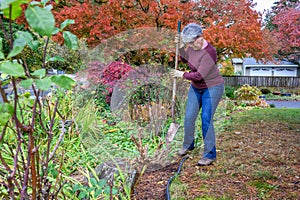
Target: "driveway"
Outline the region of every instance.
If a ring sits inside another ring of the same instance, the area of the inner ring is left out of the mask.
[[[275,105],[276,108],[300,108],[300,101],[279,101],[271,100],[267,100],[267,102],[270,106],[271,104]]]

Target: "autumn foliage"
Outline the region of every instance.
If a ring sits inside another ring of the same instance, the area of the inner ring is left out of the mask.
[[[72,1],[72,4],[61,8],[57,8],[56,17],[57,21],[63,21],[67,17],[75,19],[75,24],[69,28],[76,32],[78,37],[86,37],[90,47],[94,47],[99,44],[104,40],[124,31],[132,29],[147,27],[156,27],[158,31],[162,28],[176,29],[177,21],[183,19],[182,15],[192,16],[193,12],[187,12],[191,11],[194,4],[190,3],[184,4],[180,4],[179,2],[170,0],[161,1],[161,4],[157,1],[150,1],[140,0],[136,1],[130,0],[120,1],[108,0],[107,3],[99,5],[88,2],[80,3],[76,1]]]
[[[300,5],[299,1],[291,0],[281,0],[276,3],[276,5],[272,8],[272,12],[268,14],[271,20],[271,24],[274,26],[269,26],[273,35],[280,41],[280,50],[279,54],[284,57],[288,57],[292,61],[296,61],[294,60],[300,59],[300,29],[299,30],[300,24]]]
[[[255,5],[250,2],[244,0],[238,1],[227,0],[225,1],[220,0],[214,1],[206,1],[204,0],[199,2],[204,11],[199,17],[200,21],[202,18],[203,23],[206,27],[205,36],[217,49],[219,55],[230,55],[236,57],[244,57],[247,53],[258,59],[263,58],[270,58],[276,52],[276,48],[272,50],[267,48],[269,46],[265,39],[262,31],[261,30],[261,16],[251,8]]]
[[[76,1],[72,1],[67,5],[55,7],[56,11],[56,18],[59,23],[68,18],[75,19],[75,24],[69,27],[77,36],[86,38],[90,47],[94,47],[100,44],[107,39],[124,31],[139,28],[154,27],[158,32],[164,29],[172,29],[175,35],[178,20],[182,21],[183,26],[190,22],[199,22],[205,29],[205,37],[216,47],[221,59],[225,55],[242,57],[249,53],[256,58],[271,58],[276,51],[274,48],[268,48],[268,44],[261,29],[261,16],[251,8],[255,5],[251,1],[243,0],[219,0],[211,1],[201,0],[197,2],[193,2],[181,3],[181,1],[167,0],[153,1],[155,0],[127,0],[121,1],[109,0],[105,3],[101,4],[97,4],[86,1],[80,3]],[[169,44],[174,48],[173,40],[169,40]],[[143,36],[151,40],[156,38]]]
[[[91,49],[109,41],[113,41],[117,44],[112,51],[131,51],[126,45],[141,42],[161,44],[161,46],[145,46],[133,47],[137,50],[138,48],[149,49],[164,49],[163,53],[170,52],[170,57],[174,56],[175,45],[173,39],[177,29],[177,20],[182,21],[182,26],[186,25],[190,22],[197,22],[203,26],[205,38],[216,47],[220,59],[224,59],[227,57],[244,57],[249,55],[257,59],[271,59],[278,51],[280,46],[284,52],[299,47],[299,40],[297,40],[297,33],[299,36],[299,19],[299,6],[287,7],[280,11],[280,6],[272,22],[277,25],[277,29],[271,32],[262,29],[262,14],[254,10],[255,5],[252,0],[221,0],[209,1],[205,0],[193,1],[153,0],[131,0],[117,1],[113,0],[91,1],[92,0],[78,1],[74,0],[66,1],[61,0],[56,3],[52,2],[57,25],[67,19],[74,19],[75,23],[67,28],[80,38],[84,38]],[[155,29],[156,32],[163,35],[167,29],[172,33],[172,37],[167,38],[159,36],[154,37],[152,33],[142,33],[142,38],[130,36],[130,31],[139,29],[139,30],[149,28]],[[62,42],[62,36],[55,36],[53,40]],[[283,48],[278,41],[284,41],[286,45]],[[280,0],[280,2],[293,2],[293,0]]]

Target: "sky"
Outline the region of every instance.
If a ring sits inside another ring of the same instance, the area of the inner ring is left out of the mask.
[[[257,3],[256,7],[254,9],[262,13],[263,13],[264,9],[271,9],[271,7],[274,6],[273,3],[279,0],[253,0],[254,3]]]

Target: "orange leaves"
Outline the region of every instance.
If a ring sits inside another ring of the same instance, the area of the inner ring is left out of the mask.
[[[207,39],[217,48],[220,57],[224,56],[245,55],[250,52],[254,58],[258,58],[258,59],[266,56],[271,57],[271,54],[267,55],[268,53],[264,51],[264,48],[269,46],[264,39],[261,28],[260,17],[255,11],[251,9],[252,3],[245,0],[236,1],[234,0],[217,0],[213,2],[210,1],[200,0],[200,4],[205,12],[199,11],[202,15],[201,19],[206,27],[204,34]],[[210,11],[206,11],[208,7]]]
[[[57,21],[61,22],[67,18],[71,19],[75,19],[75,24],[69,27],[79,37],[85,37],[90,47],[93,47],[118,34],[121,34],[131,29],[135,30],[139,28],[152,27],[158,32],[165,28],[173,30],[175,34],[177,27],[177,21],[181,19],[183,27],[190,22],[196,22],[201,24],[205,29],[204,34],[207,40],[211,42],[217,49],[221,57],[225,55],[227,56],[234,55],[245,55],[250,52],[255,58],[270,57],[273,53],[270,49],[261,29],[261,16],[255,11],[251,9],[252,3],[247,0],[217,0],[213,1],[201,0],[197,2],[180,3],[180,1],[168,0],[126,0],[122,1],[108,0],[107,3],[99,5],[86,2],[81,4],[77,2],[70,7],[56,8],[58,11],[56,14]],[[151,41],[158,43],[165,40],[158,40],[146,32],[143,37]],[[171,45],[167,41],[166,46]]]
[[[58,24],[62,23],[64,20],[69,19],[74,19],[76,23],[67,27],[68,30],[72,30],[73,33],[77,35],[78,38],[87,37],[89,37],[89,33],[91,30],[92,25],[93,27],[93,22],[91,19],[98,15],[98,10],[93,8],[92,4],[87,3],[83,3],[81,4],[75,1],[74,1],[72,6],[71,7],[65,6],[62,8],[57,8],[56,7],[57,11],[54,11],[55,17]],[[53,39],[59,41],[61,40],[60,36],[58,36]]]
[[[75,19],[75,24],[69,28],[79,37],[86,37],[88,44],[92,47],[98,45],[103,40],[125,31],[142,27],[155,27],[159,30],[164,27],[176,30],[177,21],[182,18],[182,13],[189,13],[192,9],[193,3],[182,4],[178,1],[168,0],[152,1],[154,0],[126,0],[122,1],[108,0],[107,3],[99,5],[86,2],[81,4],[75,1],[71,7],[64,6],[63,8],[56,8],[58,11],[56,17],[58,21],[64,21],[66,18]]]

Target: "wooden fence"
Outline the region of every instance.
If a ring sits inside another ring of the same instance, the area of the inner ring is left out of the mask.
[[[273,77],[255,76],[223,76],[225,82],[225,86],[238,86],[246,84],[253,86],[262,87],[260,86],[271,87],[286,87],[293,88],[300,87],[300,77]]]

